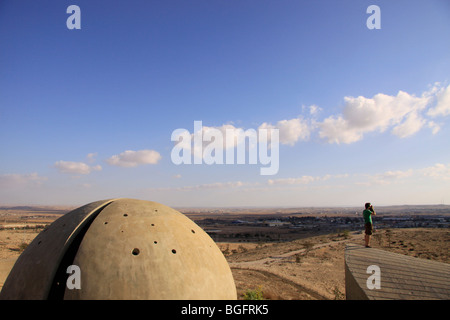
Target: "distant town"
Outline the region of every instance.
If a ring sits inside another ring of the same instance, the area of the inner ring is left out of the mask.
[[[324,234],[355,231],[362,232],[364,228],[363,224],[362,211],[355,208],[306,208],[298,210],[287,209],[270,214],[268,210],[265,214],[249,213],[245,214],[237,211],[216,213],[207,215],[196,212],[185,213],[198,224],[217,242],[249,242],[262,241],[266,242],[277,241],[289,241],[295,239]],[[381,207],[377,210],[377,215],[373,217],[375,231],[379,229],[400,228],[450,228],[450,206],[441,205],[439,206],[401,206]]]
[[[363,228],[362,211],[360,207],[307,207],[303,208],[177,208],[183,213],[199,225],[217,242],[271,242],[288,241],[318,235],[333,233],[362,232]],[[405,205],[403,206],[381,206],[375,208],[377,215],[373,217],[374,226],[375,230],[394,228],[450,228],[450,205]],[[39,207],[10,207],[2,206],[0,210],[0,229],[18,229],[43,228],[62,215],[68,212],[73,208]]]

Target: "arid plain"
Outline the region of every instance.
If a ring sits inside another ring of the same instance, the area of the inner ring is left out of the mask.
[[[239,299],[243,299],[246,293],[257,292],[265,299],[280,300],[345,299],[344,249],[347,243],[364,244],[364,235],[360,230],[338,232],[316,235],[309,233],[293,240],[263,242],[216,242],[228,261],[234,277]],[[371,242],[372,247],[424,259],[450,263],[450,228],[387,228],[376,230]],[[0,288],[1,288],[14,262],[23,250],[43,228],[47,224],[52,222],[68,209],[58,208],[51,212],[29,210],[25,207],[24,210],[7,211],[3,210],[0,219]]]

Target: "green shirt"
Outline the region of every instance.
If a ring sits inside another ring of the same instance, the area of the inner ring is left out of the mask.
[[[372,223],[372,211],[367,209],[366,208],[363,212],[364,222],[367,223]]]

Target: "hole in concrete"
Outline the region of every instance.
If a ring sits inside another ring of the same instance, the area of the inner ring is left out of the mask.
[[[195,234],[195,232],[192,228],[191,232]]]
[[[108,222],[104,222],[105,225],[109,223]]]
[[[153,224],[151,224],[151,226],[156,226]]]
[[[176,254],[176,250],[174,249],[172,249],[172,253],[175,254]]]
[[[154,241],[154,244],[157,244],[157,241]]]
[[[137,248],[134,248],[132,252],[133,255],[138,255],[140,252],[141,251]]]
[[[129,215],[125,213],[123,216],[126,217]]]

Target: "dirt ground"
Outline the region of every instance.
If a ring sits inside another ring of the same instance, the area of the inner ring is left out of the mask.
[[[226,256],[232,270],[238,293],[238,298],[242,299],[247,290],[261,290],[264,299],[300,300],[321,299],[345,299],[345,284],[344,251],[347,243],[364,244],[364,235],[359,232],[340,234],[333,234],[283,243],[254,245],[220,243],[219,246]],[[377,230],[371,240],[371,247],[377,248],[410,256],[448,263],[450,262],[450,229],[426,229],[418,228],[416,229],[395,229]]]
[[[235,280],[239,299],[243,299],[245,292],[259,290],[265,299],[284,300],[345,299],[344,249],[347,243],[364,244],[364,235],[360,232],[344,232],[346,233],[324,235],[280,243],[218,243],[219,247],[227,258]],[[393,229],[377,230],[371,240],[372,247],[407,255],[441,262],[450,263],[450,229],[429,229],[418,228],[414,229]],[[33,229],[22,229],[20,230],[0,230],[0,290],[9,272],[11,264],[40,231]]]

